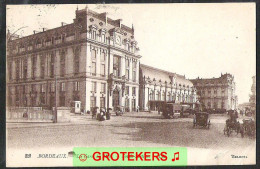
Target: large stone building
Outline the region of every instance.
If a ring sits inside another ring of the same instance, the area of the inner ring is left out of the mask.
[[[183,103],[190,103],[192,104],[196,102],[196,90],[193,85],[191,81],[188,80],[183,76],[177,74],[141,64],[140,67],[140,81],[139,79],[140,85],[140,99],[139,103],[140,109],[145,111],[150,110],[155,110],[160,102],[161,101],[169,101]]]
[[[136,41],[134,37],[134,29],[123,25],[121,19],[115,20],[107,17],[107,13],[97,13],[87,8],[80,10],[76,10],[76,16],[72,24],[68,24],[62,23],[61,27],[47,30],[45,29],[41,32],[34,32],[34,34],[20,38],[16,38],[12,35],[8,34],[7,58],[7,104],[10,106],[41,106],[46,105],[53,107],[55,103],[55,90],[57,87],[57,104],[59,107],[70,106],[73,101],[81,101],[83,108],[87,111],[96,106],[101,107],[108,107],[112,108],[118,105],[125,106],[130,111],[135,111],[138,104],[139,90],[139,61],[141,56],[138,53],[139,49]],[[57,79],[57,85],[54,84]]]
[[[236,86],[233,75],[227,73],[225,74],[220,74],[222,75],[218,78],[214,78],[206,79],[199,78],[191,80],[197,90],[198,100],[203,104],[209,109],[224,109],[228,110],[237,108],[237,97],[235,93]]]

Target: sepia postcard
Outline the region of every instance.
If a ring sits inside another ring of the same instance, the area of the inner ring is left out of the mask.
[[[163,4],[70,4],[6,5],[6,167],[22,167],[81,166],[91,167],[98,166],[170,166],[227,165],[256,165],[256,3],[201,3]]]

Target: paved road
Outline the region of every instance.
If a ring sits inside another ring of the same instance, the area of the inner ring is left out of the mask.
[[[211,125],[210,129],[198,128],[193,129],[192,118],[164,119],[160,115],[153,113],[138,113],[128,113],[121,116],[112,116],[111,120],[101,122],[93,120],[89,117],[80,118],[79,120],[72,123],[65,123],[55,124],[51,123],[47,124],[7,124],[7,130],[8,148],[13,149],[50,149],[54,148],[58,149],[78,147],[90,147],[95,146],[106,147],[110,146],[115,147],[144,147],[148,146],[157,147],[170,147],[174,146],[189,147],[190,151],[193,155],[203,150],[209,154],[213,154],[211,158],[218,158],[216,156],[225,150],[229,151],[228,156],[230,156],[230,153],[235,153],[243,155],[243,151],[247,149],[246,153],[250,152],[254,152],[256,143],[254,139],[247,138],[241,138],[241,135],[232,134],[230,137],[224,136],[223,130],[227,116],[211,115]],[[194,161],[192,162],[196,163],[199,161]],[[223,164],[218,161],[217,163]]]

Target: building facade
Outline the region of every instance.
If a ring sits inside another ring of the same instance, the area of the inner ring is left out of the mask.
[[[249,100],[249,101],[254,107],[256,104],[256,76],[253,76],[252,79],[253,82],[251,88],[251,92]]]
[[[196,87],[197,91],[198,99],[201,103],[205,105],[207,109],[224,109],[228,110],[233,109],[233,110],[237,108],[237,97],[235,93],[236,86],[233,75],[227,73],[225,74],[220,74],[222,75],[218,78],[204,79],[198,77],[197,79],[193,79],[191,80],[194,86]]]
[[[97,13],[87,8],[80,10],[76,10],[76,16],[72,24],[68,24],[62,23],[61,27],[48,30],[45,29],[41,32],[20,38],[8,35],[7,56],[7,106],[28,106],[33,107],[46,105],[54,108],[56,99],[58,107],[67,107],[72,106],[73,101],[81,101],[81,107],[87,111],[96,106],[101,107],[112,108],[118,106],[125,106],[130,111],[135,111],[138,104],[139,90],[139,64],[141,56],[138,53],[139,49],[136,41],[134,37],[134,29],[123,25],[121,19],[115,20],[107,17],[107,13]]]
[[[184,76],[178,75],[178,74],[162,70],[152,67],[146,65],[140,64],[140,73],[139,77],[140,87],[140,99],[139,103],[140,109],[145,111],[152,110],[156,110],[157,106],[156,104],[162,101],[167,101],[183,103],[196,103],[196,90],[193,85],[191,81],[187,80]]]

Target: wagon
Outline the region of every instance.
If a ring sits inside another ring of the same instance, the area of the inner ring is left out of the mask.
[[[245,135],[247,135],[252,138],[254,138],[256,134],[256,130],[255,121],[253,119],[249,118],[250,119],[244,119],[243,122],[242,127],[241,127]]]
[[[228,113],[230,117],[230,118],[226,120],[226,123],[223,131],[225,136],[226,134],[228,137],[233,133],[231,132],[236,132],[237,136],[240,132],[242,138],[243,136],[244,138],[244,131],[240,123],[237,119],[238,119],[238,115],[237,111],[231,110],[229,110]]]
[[[197,126],[202,126],[207,128],[208,130],[210,127],[210,123],[209,114],[206,112],[196,112],[193,120],[193,127],[195,128]]]
[[[234,130],[238,136],[239,132],[240,133],[242,138],[243,136],[244,138],[244,133],[243,129],[242,129],[240,124],[239,121],[230,119],[227,119],[226,122],[226,124],[223,131],[224,131],[224,135],[227,135],[229,137]]]
[[[181,104],[176,103],[172,103],[168,102],[170,103],[165,103],[163,107],[163,114],[161,115],[165,116],[163,117],[168,119],[178,116],[180,116],[181,110],[182,112],[182,108]]]

